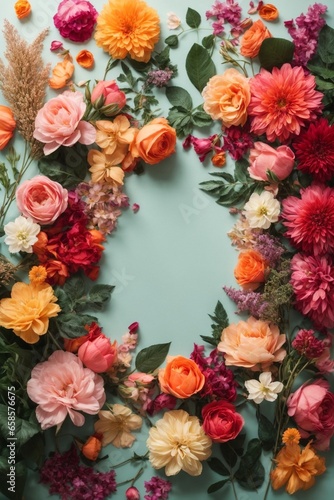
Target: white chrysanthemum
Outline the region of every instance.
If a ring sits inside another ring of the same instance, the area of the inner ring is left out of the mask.
[[[183,410],[172,410],[164,414],[163,418],[157,421],[155,426],[150,429],[149,433],[149,437],[146,443],[150,453],[149,458],[152,466],[156,469],[160,469],[165,467],[165,472],[167,476],[176,475],[182,470],[192,476],[197,476],[201,474],[202,470],[202,461],[207,460],[211,453],[212,440],[205,433],[197,417],[191,416]]]
[[[279,216],[280,210],[280,205],[279,201],[275,199],[274,195],[268,191],[264,191],[260,193],[262,194],[254,193],[252,194],[249,200],[244,207],[244,214],[251,228],[268,229],[273,222],[277,222]]]
[[[4,231],[7,236],[4,241],[9,247],[9,252],[13,253],[17,253],[21,251],[28,253],[32,253],[32,247],[37,241],[37,236],[41,229],[38,223],[34,223],[31,219],[20,216],[15,219],[4,226]]]
[[[252,379],[245,382],[245,386],[248,392],[249,392],[248,399],[253,400],[256,404],[260,404],[264,399],[271,402],[276,401],[278,393],[282,392],[284,385],[280,382],[272,382],[272,376],[271,372],[262,372],[259,377],[259,381],[255,379]]]

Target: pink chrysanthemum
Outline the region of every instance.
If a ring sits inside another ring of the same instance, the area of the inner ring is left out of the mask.
[[[325,182],[331,179],[334,175],[334,127],[329,125],[327,119],[321,118],[320,120],[310,125],[307,131],[303,132],[293,144],[298,162],[298,169],[313,176],[316,181]]]
[[[310,121],[314,120],[321,111],[323,94],[315,90],[315,76],[305,73],[301,67],[293,67],[287,63],[280,68],[273,68],[272,73],[262,68],[260,73],[250,79],[251,95],[251,101],[247,111],[252,120],[250,130],[258,135],[266,134],[268,140],[272,142],[278,139],[282,142],[286,141],[293,135],[299,135],[302,128]]]
[[[301,191],[301,199],[294,196],[289,196],[282,202],[283,210],[281,215],[283,224],[287,229],[285,234],[291,241],[295,247],[308,254],[321,255],[334,252],[334,189],[320,185],[312,185]]]
[[[319,257],[300,254],[296,254],[292,259],[291,264],[292,275],[291,276],[291,283],[293,287],[295,295],[295,307],[303,314],[307,316],[313,321],[317,328],[327,327],[331,329],[334,325],[334,268],[332,260],[326,256]]]

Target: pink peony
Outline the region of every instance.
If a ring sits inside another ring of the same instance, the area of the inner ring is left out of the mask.
[[[292,258],[291,265],[291,282],[295,295],[295,306],[302,314],[307,316],[314,322],[317,327],[326,327],[330,328],[334,327],[334,267],[330,256],[315,256],[298,253]]]
[[[53,18],[55,26],[59,31],[61,36],[75,42],[83,42],[87,40],[92,36],[98,13],[92,4],[86,0],[64,0],[60,2],[56,15]]]
[[[329,391],[330,386],[327,380],[320,379],[313,383],[305,383],[296,391],[290,395],[287,401],[288,415],[294,419],[297,425],[302,438],[308,438],[315,435],[315,439],[311,445],[318,450],[325,450],[329,449],[329,443],[331,438],[334,434],[334,394]]]
[[[38,404],[36,411],[36,417],[43,430],[56,426],[60,428],[68,414],[75,426],[82,426],[86,420],[79,410],[91,415],[97,414],[102,407],[106,399],[103,379],[88,368],[84,368],[80,359],[73,353],[58,350],[54,352],[47,361],[38,364],[33,368],[30,379],[27,384],[27,393],[31,400]]]
[[[280,146],[276,149],[262,142],[255,142],[253,147],[250,151],[249,161],[250,163],[248,170],[250,177],[256,180],[265,181],[272,180],[268,176],[268,171],[273,173],[279,180],[283,180],[288,177],[292,170],[294,165],[294,158],[295,156],[292,150],[286,146]]]
[[[63,94],[51,99],[38,111],[35,122],[34,138],[45,144],[44,149],[44,154],[49,155],[61,146],[71,146],[78,142],[87,145],[94,143],[96,135],[96,131],[93,125],[85,121],[81,121],[86,108],[82,94],[78,92],[65,91]]]
[[[305,73],[302,67],[293,67],[287,63],[280,68],[274,67],[272,73],[262,68],[258,74],[250,79],[251,101],[248,107],[248,114],[251,118],[251,131],[258,135],[266,134],[268,141],[274,142],[277,138],[282,142],[287,140],[293,135],[299,135],[303,127],[316,118],[322,109],[322,100],[323,94],[315,90],[316,83],[313,75]]]
[[[283,224],[287,229],[285,234],[296,248],[306,253],[315,255],[315,256],[333,253],[334,249],[334,188],[327,187],[320,185],[314,184],[309,186],[305,189],[301,190],[301,198],[290,196],[283,200],[282,204],[283,210],[281,215]]]
[[[60,214],[64,212],[68,204],[68,191],[57,182],[53,181],[46,176],[38,175],[31,179],[27,180],[20,184],[16,191],[16,199],[17,205],[20,211],[25,217],[30,218],[35,222],[41,225],[45,225],[50,224],[56,220]]]
[[[91,98],[91,102],[93,106],[99,109],[107,116],[111,116],[115,115],[125,106],[126,102],[126,95],[119,88],[117,84],[114,80],[107,81],[101,80],[95,86],[92,91]]]

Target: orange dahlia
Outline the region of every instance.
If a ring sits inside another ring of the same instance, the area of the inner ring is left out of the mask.
[[[154,46],[159,41],[160,29],[159,24],[160,20],[156,10],[150,7],[142,0],[124,0],[120,2],[117,0],[109,0],[102,10],[98,17],[95,35],[95,39],[98,46],[102,47],[113,59],[123,59],[128,55],[134,60],[142,62],[146,62],[150,59]]]

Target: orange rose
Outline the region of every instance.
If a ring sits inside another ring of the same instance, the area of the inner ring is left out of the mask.
[[[223,75],[216,75],[211,78],[206,86],[203,90],[202,94],[204,101],[204,110],[215,120],[220,119],[225,127],[244,125],[247,119],[247,108],[250,102],[251,96],[249,82],[247,78],[234,68],[226,70]]]
[[[265,280],[265,272],[267,267],[267,263],[260,253],[254,250],[248,250],[240,253],[238,258],[238,262],[234,270],[234,275],[236,280],[241,287],[245,290],[249,291],[257,289]]]
[[[85,443],[81,446],[80,445],[81,450],[80,450],[83,455],[89,460],[94,461],[96,461],[101,450],[102,446],[102,435],[98,433],[95,433],[95,434],[89,437]]]
[[[225,166],[226,162],[226,155],[225,151],[221,151],[212,156],[211,161],[212,165],[216,167],[221,167]]]
[[[160,369],[158,377],[162,392],[173,395],[178,398],[187,398],[198,392],[203,388],[205,381],[205,377],[195,362],[182,356],[167,356],[167,364],[164,369]]]
[[[165,118],[155,118],[141,128],[136,136],[134,144],[131,148],[131,152],[134,157],[139,157],[144,160],[147,164],[153,165],[158,163],[168,157],[175,152],[176,138],[176,130],[170,126]]]
[[[86,50],[82,50],[77,54],[76,59],[77,63],[81,66],[86,69],[89,69],[93,67],[94,63],[94,57],[92,53],[90,51]]]
[[[69,82],[73,74],[74,70],[74,66],[72,62],[72,57],[68,54],[66,54],[63,61],[56,64],[52,71],[52,76],[49,80],[49,86],[54,89],[60,89],[66,86]]]
[[[261,18],[265,20],[266,21],[273,21],[277,19],[279,15],[279,12],[277,8],[272,4],[265,4],[260,8],[258,12]]]
[[[269,31],[261,20],[258,20],[246,31],[241,40],[240,49],[240,54],[245,57],[253,58],[257,56],[259,52],[262,43],[264,39],[272,37],[271,33]]]
[[[16,124],[13,113],[10,108],[6,106],[0,105],[0,150],[4,149],[8,142],[9,142],[13,135]]]
[[[15,12],[18,19],[22,19],[28,16],[31,12],[31,7],[30,3],[26,0],[18,0],[14,5]]]

